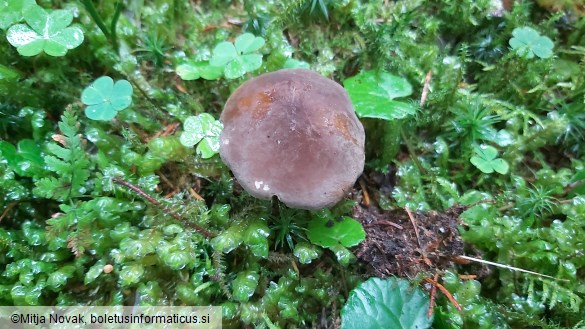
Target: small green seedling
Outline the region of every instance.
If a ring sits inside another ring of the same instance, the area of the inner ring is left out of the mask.
[[[17,51],[23,56],[34,56],[44,51],[47,54],[51,56],[64,56],[68,50],[75,48],[83,42],[84,38],[83,32],[78,26],[69,26],[73,19],[72,13],[68,10],[55,10],[48,12],[38,5],[32,5],[23,7],[22,12],[23,17],[27,24],[17,24],[10,27],[7,32],[7,38],[10,44],[17,48]]]
[[[0,29],[5,30],[12,25],[23,20],[24,18],[22,13],[23,9],[29,6],[36,4],[34,0],[2,0],[0,3]]]
[[[113,119],[118,112],[128,107],[132,102],[132,97],[133,89],[131,84],[126,80],[119,80],[114,83],[113,79],[107,76],[103,76],[94,81],[94,82],[84,89],[81,96],[81,100],[84,104],[88,105],[85,111],[86,116],[93,120],[107,121]]]
[[[218,44],[214,49],[209,64],[215,67],[224,67],[224,76],[229,79],[234,79],[243,76],[245,73],[257,70],[262,64],[262,55],[257,52],[265,43],[264,39],[260,37],[256,37],[250,33],[246,33],[236,38],[235,43],[225,41]]]
[[[528,59],[534,58],[535,55],[540,58],[548,58],[552,56],[554,44],[551,39],[545,36],[541,36],[537,31],[529,27],[523,27],[521,28],[515,28],[512,33],[513,37],[509,40],[509,44],[519,55]]]
[[[474,151],[476,155],[471,157],[470,162],[482,172],[488,174],[495,172],[502,174],[506,174],[509,170],[509,166],[507,162],[503,159],[497,157],[498,150],[491,146],[482,144],[481,146],[475,147]]]
[[[411,104],[393,100],[396,98],[408,96],[412,94],[412,86],[403,78],[385,72],[369,71],[364,71],[344,81],[344,86],[349,95],[352,102],[359,117],[375,118],[387,120],[392,120],[401,119],[414,114],[417,108]]]
[[[191,116],[186,119],[184,123],[184,131],[180,137],[180,141],[184,146],[191,147],[198,143],[197,152],[204,159],[210,158],[219,152],[219,136],[223,128],[223,124],[213,118],[210,114],[203,113],[196,116]]]

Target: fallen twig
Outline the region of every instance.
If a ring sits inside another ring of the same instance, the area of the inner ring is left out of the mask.
[[[217,236],[215,233],[211,232],[197,224],[189,222],[178,214],[164,206],[157,200],[142,190],[137,186],[118,177],[113,178],[113,182],[119,185],[125,186],[139,195],[158,208],[165,213],[182,222],[183,222],[191,227],[208,238]]]

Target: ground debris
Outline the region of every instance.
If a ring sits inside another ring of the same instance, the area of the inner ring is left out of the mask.
[[[366,238],[359,246],[356,252],[358,259],[368,264],[368,270],[374,275],[382,278],[393,275],[412,278],[421,272],[437,273],[453,266],[453,259],[464,253],[464,246],[458,230],[459,216],[467,207],[455,206],[448,209],[443,213],[433,211],[426,213],[411,212],[411,219],[406,209],[398,209],[390,211],[384,211],[372,206],[367,208],[356,206],[353,210],[353,217],[362,223],[366,232]]]

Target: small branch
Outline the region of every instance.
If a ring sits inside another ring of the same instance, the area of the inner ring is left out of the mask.
[[[424,281],[431,284],[442,292],[453,305],[458,311],[462,311],[462,308],[449,291],[443,286],[435,280],[429,278],[425,278]]]
[[[408,207],[407,206],[404,208],[407,213],[411,223],[414,229],[415,235],[416,235],[417,241],[419,248],[422,248],[419,235],[418,229],[416,224],[415,219],[412,213]]]
[[[362,190],[363,202],[364,206],[369,207],[370,203],[370,200],[365,183],[363,179],[359,179],[358,182]]]
[[[420,106],[421,108],[425,105],[429,90],[430,86],[430,82],[432,75],[432,70],[429,70],[425,78],[422,92],[420,102]]]
[[[16,202],[9,203],[8,205],[0,216],[0,222],[5,218],[12,208],[13,208],[19,203],[15,201]]]
[[[200,233],[209,238],[217,236],[215,233],[211,232],[195,223],[191,223],[176,213],[171,210],[167,208],[163,205],[157,200],[142,190],[137,186],[120,178],[116,177],[112,179],[114,183],[124,186],[133,191],[142,197],[165,213],[178,220],[187,224]]]
[[[507,269],[514,271],[517,271],[526,273],[542,277],[544,277],[559,281],[563,281],[567,282],[570,280],[556,278],[554,277],[535,272],[515,267],[507,265],[497,263],[484,260],[470,257],[462,255],[457,257],[458,258],[466,260],[471,261],[477,262],[494,266]]]
[[[431,284],[432,286],[430,294],[430,302],[428,312],[428,318],[430,319],[433,313],[435,305],[435,300],[437,287],[433,284]],[[435,282],[437,282],[438,278],[438,274],[435,274],[434,279]]]
[[[364,227],[369,228],[369,227],[380,226],[391,226],[401,230],[404,228],[400,225],[390,221],[381,219],[375,222],[368,224],[364,224]]]

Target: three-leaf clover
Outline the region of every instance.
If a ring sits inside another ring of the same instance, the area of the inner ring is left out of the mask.
[[[535,55],[540,58],[548,58],[552,56],[554,44],[551,39],[545,36],[541,36],[537,31],[529,27],[523,27],[521,28],[516,28],[512,31],[513,36],[509,41],[509,45],[520,55],[528,59],[532,59]]]
[[[475,147],[474,151],[476,155],[471,157],[470,162],[482,172],[488,174],[495,172],[502,174],[506,174],[509,170],[509,166],[507,162],[503,159],[496,157],[498,152],[497,149],[491,146],[482,144],[481,146]]]
[[[22,13],[23,9],[31,5],[36,5],[35,0],[0,0],[0,29],[4,30],[23,19],[23,15]]]
[[[119,80],[114,84],[113,79],[107,76],[103,76],[94,81],[94,82],[84,89],[81,96],[81,100],[84,104],[88,105],[85,111],[86,116],[93,120],[100,120],[105,121],[113,119],[118,112],[126,108],[131,104],[133,89],[130,83],[125,80]]]
[[[219,136],[223,128],[223,124],[215,119],[209,113],[203,113],[196,116],[191,116],[186,119],[184,123],[184,131],[180,137],[180,141],[184,146],[191,147],[198,143],[196,151],[205,159],[210,158],[218,153],[220,144],[219,141]]]
[[[17,51],[23,56],[35,56],[43,51],[50,56],[62,56],[66,54],[68,50],[77,47],[83,42],[84,38],[82,30],[76,26],[67,27],[71,24],[73,18],[72,13],[68,10],[55,10],[48,12],[38,5],[31,5],[22,8],[22,14],[27,24],[17,24],[10,27],[7,32],[7,38],[10,44],[17,48]]]
[[[209,64],[216,67],[224,67],[224,76],[229,79],[234,79],[242,76],[246,73],[256,70],[262,65],[262,55],[256,51],[263,46],[265,42],[264,38],[256,37],[249,32],[237,37],[234,44],[226,41],[219,43],[214,49]]]
[[[415,113],[416,107],[406,102],[394,101],[395,98],[408,96],[412,94],[412,87],[406,79],[385,72],[369,71],[364,71],[344,81],[344,86],[347,91],[359,117],[377,118],[381,119],[390,120],[401,119]]]
[[[214,80],[219,78],[222,74],[224,70],[224,66],[214,66],[210,65],[208,61],[198,61],[196,62],[189,62],[179,65],[176,69],[177,74],[184,80],[195,80],[201,78],[208,80]]]

